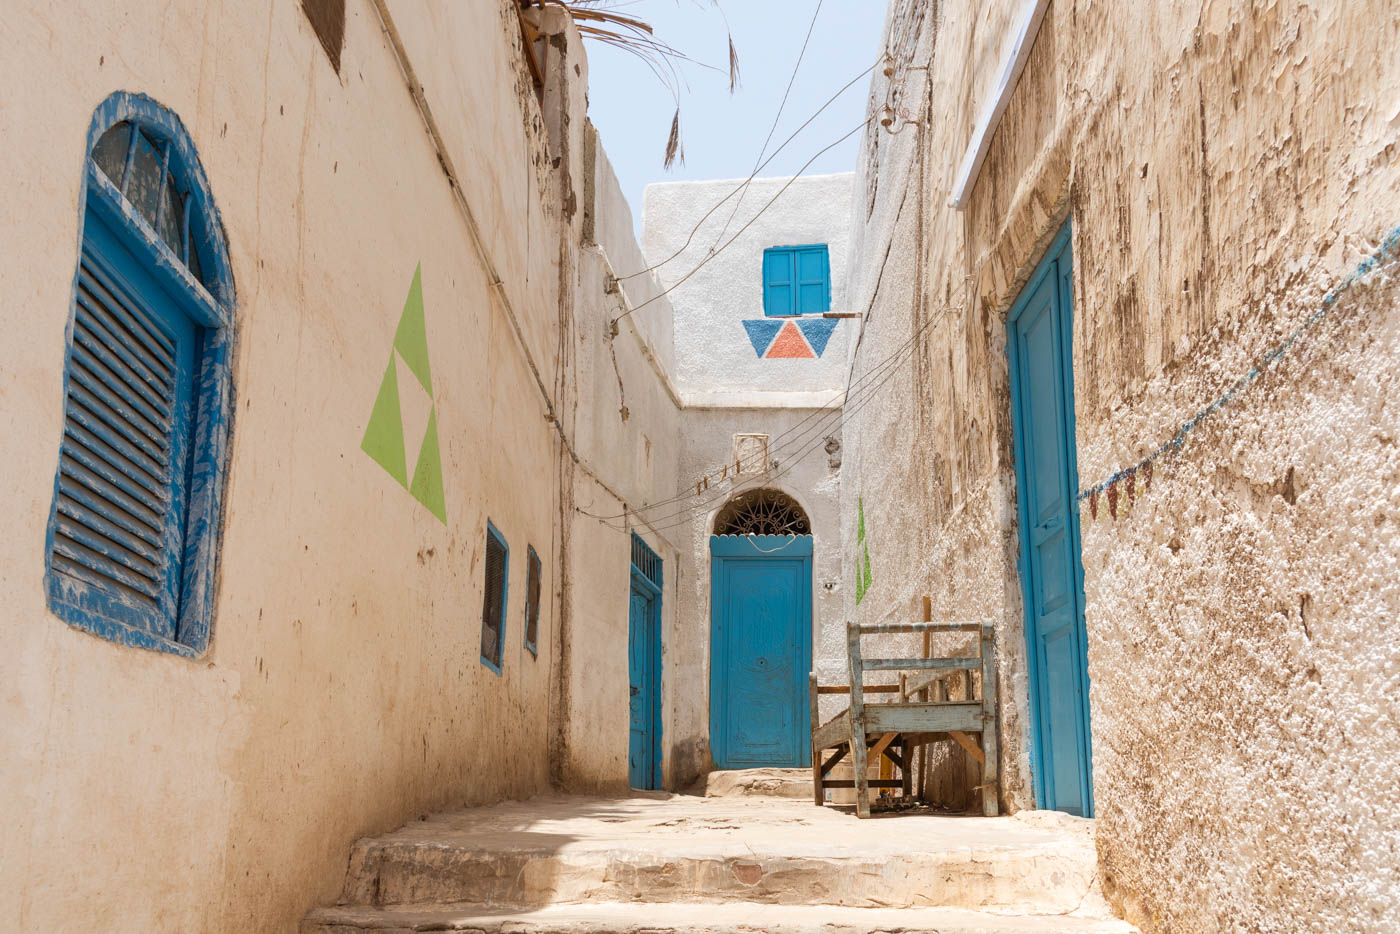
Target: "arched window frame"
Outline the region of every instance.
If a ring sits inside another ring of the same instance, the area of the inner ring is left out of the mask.
[[[115,598],[53,569],[54,539],[58,516],[60,475],[57,471],[44,557],[49,608],[68,624],[118,643],[195,658],[207,651],[212,631],[222,513],[233,411],[232,368],[234,285],[226,241],[211,189],[194,145],[180,118],[149,96],[116,91],[94,110],[83,152],[78,217],[78,254],[83,255],[90,212],[121,233],[122,243],[175,301],[196,327],[193,369],[193,410],[188,433],[189,463],[183,480],[184,510],[181,570],[171,639],[152,633],[136,624]],[[197,249],[202,281],[196,279],[184,262],[95,164],[92,153],[100,137],[122,120],[144,128],[167,141],[171,172],[187,191],[190,249]],[[76,262],[64,345],[63,398],[69,400],[80,267]]]

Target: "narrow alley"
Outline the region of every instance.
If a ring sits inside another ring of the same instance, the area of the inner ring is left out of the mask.
[[[1400,7],[1392,0],[983,0],[273,0],[9,1],[0,21],[5,122],[0,377],[7,535],[0,536],[1,918],[24,934],[333,934],[444,931],[514,934],[1400,934],[1400,132]]]

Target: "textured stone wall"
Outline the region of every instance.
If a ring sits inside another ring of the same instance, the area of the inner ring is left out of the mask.
[[[1085,491],[1143,461],[1266,359],[1266,366],[1151,465],[1081,503],[1098,838],[1105,886],[1115,903],[1148,929],[1179,931],[1382,930],[1400,914],[1394,817],[1400,804],[1395,585],[1397,453],[1395,264],[1384,262],[1326,301],[1400,223],[1398,18],[1389,4],[1104,4],[1055,1],[1051,6],[964,213],[945,206],[976,118],[995,85],[1020,5],[1001,1],[972,12],[939,4],[891,10],[890,37],[918,29],[916,51],[890,78],[901,106],[922,123],[868,144],[855,188],[852,306],[868,313],[852,364],[857,382],[926,324],[908,359],[861,414],[848,398],[843,513],[846,541],[853,541],[857,496],[863,501],[874,581],[856,616],[912,615],[924,591],[942,612],[991,616],[1001,621],[1003,801],[1013,809],[1032,806],[1004,314],[1051,237],[1069,220],[1074,252],[1074,379],[1079,477]],[[885,100],[885,79],[877,75],[872,107]],[[1304,327],[1282,356],[1268,355]]]

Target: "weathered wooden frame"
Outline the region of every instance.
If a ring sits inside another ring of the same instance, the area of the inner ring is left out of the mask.
[[[847,640],[851,677],[850,686],[819,686],[815,671],[809,675],[814,803],[823,806],[825,787],[855,787],[858,817],[870,816],[869,788],[901,788],[907,797],[912,791],[912,749],[937,740],[952,739],[982,764],[983,814],[996,817],[998,810],[997,682],[994,627],[990,621],[979,623],[902,623],[867,625],[847,624]],[[978,633],[980,650],[977,656],[920,658],[864,658],[859,640],[865,635],[900,633]],[[982,672],[982,698],[968,701],[910,700],[927,685],[910,689],[909,685],[864,685],[865,671],[978,671]],[[850,692],[850,706],[825,723],[819,723],[818,695]],[[867,764],[871,757],[889,759],[902,773],[898,780],[868,778]],[[849,754],[852,761],[853,781],[829,780],[825,776]],[[867,704],[865,694],[898,693],[897,701]],[[979,734],[980,747],[968,736],[973,733]],[[829,749],[835,751],[829,758],[822,755]]]

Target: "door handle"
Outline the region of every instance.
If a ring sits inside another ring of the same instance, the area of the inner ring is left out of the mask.
[[[630,696],[634,697],[639,695],[640,691],[640,688],[636,686],[630,686]]]
[[[1045,521],[1041,529],[1046,532],[1052,532],[1058,530],[1061,526],[1063,521],[1061,516],[1055,515]]]

